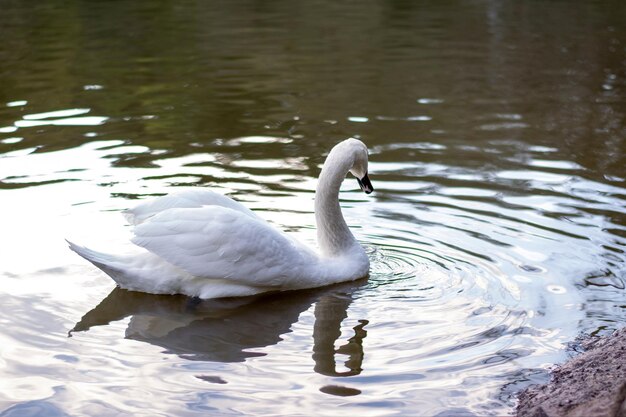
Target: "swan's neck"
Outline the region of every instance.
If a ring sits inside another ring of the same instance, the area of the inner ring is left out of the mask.
[[[339,192],[341,184],[353,164],[353,156],[333,149],[326,159],[319,177],[315,198],[315,212],[317,228],[317,238],[319,247],[323,256],[331,257],[340,256],[352,250],[358,243],[350,231],[343,217],[339,203]]]

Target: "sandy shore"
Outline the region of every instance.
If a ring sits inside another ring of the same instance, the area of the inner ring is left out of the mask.
[[[517,417],[626,417],[626,327],[608,337],[592,338],[583,343],[584,353],[573,358],[553,371],[551,381],[544,385],[530,387],[520,393]]]

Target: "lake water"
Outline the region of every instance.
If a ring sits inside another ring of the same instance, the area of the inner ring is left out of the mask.
[[[417,1],[309,2],[239,0],[226,2],[163,1],[101,2],[44,0],[37,2],[0,1],[0,321],[0,416],[364,416],[505,415],[513,412],[516,392],[529,384],[547,381],[550,366],[569,357],[580,334],[606,334],[626,323],[626,157],[626,3],[621,0],[597,2]],[[119,212],[146,198],[186,187],[207,187],[239,200],[275,225],[314,246],[313,192],[324,156],[334,144],[348,137],[358,137],[370,146],[370,176],[376,193],[363,195],[352,178],[345,181],[341,198],[345,218],[372,258],[370,279],[327,288],[246,299],[203,301],[177,296],[156,296],[117,290],[108,277],[67,249],[64,238],[122,248],[129,232]]]

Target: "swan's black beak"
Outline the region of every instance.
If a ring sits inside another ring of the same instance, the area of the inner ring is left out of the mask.
[[[361,179],[357,179],[359,185],[362,191],[363,191],[367,194],[369,194],[374,191],[374,189],[367,174]]]

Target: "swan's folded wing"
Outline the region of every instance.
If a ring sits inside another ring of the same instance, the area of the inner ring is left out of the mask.
[[[230,279],[237,282],[255,286],[279,287],[287,283],[292,278],[297,277],[301,269],[312,260],[313,254],[259,218],[253,218],[233,209],[217,206],[196,208],[177,208],[164,211],[152,217],[136,227],[133,242],[197,277],[219,279]]]
[[[198,208],[206,206],[219,206],[229,208],[255,218],[259,218],[253,212],[238,202],[228,197],[209,190],[193,189],[173,193],[144,202],[131,209],[125,210],[123,213],[130,224],[137,225],[142,223],[146,220],[166,210],[176,208]]]

